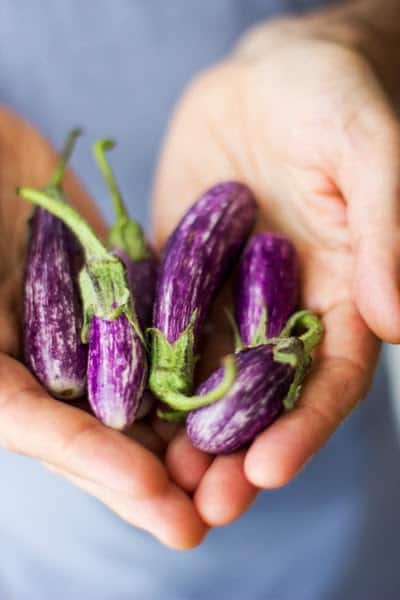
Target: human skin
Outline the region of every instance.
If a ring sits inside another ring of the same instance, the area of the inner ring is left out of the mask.
[[[297,407],[258,436],[248,449],[231,455],[212,458],[193,448],[183,432],[178,433],[168,447],[166,462],[172,478],[191,494],[202,518],[209,526],[221,526],[238,517],[249,506],[260,488],[275,488],[287,484],[326,442],[331,434],[364,397],[371,383],[379,350],[378,338],[397,344],[400,340],[399,260],[400,250],[400,129],[394,106],[398,92],[396,78],[400,64],[400,4],[392,2],[346,2],[340,7],[302,19],[286,19],[259,26],[244,37],[232,55],[215,67],[203,73],[189,86],[177,108],[165,140],[154,190],[154,223],[158,242],[161,248],[176,222],[197,195],[218,180],[239,179],[253,188],[260,206],[259,230],[274,230],[291,238],[300,255],[302,282],[302,305],[320,314],[327,330]],[[203,371],[208,372],[222,351],[232,347],[222,313],[219,309],[203,355],[210,357]]]
[[[372,17],[374,7],[382,14],[382,2],[357,3],[369,16],[364,18],[339,10],[307,18],[270,23],[248,34],[232,57],[194,80],[179,104],[167,136],[155,186],[155,228],[160,248],[186,208],[205,188],[219,180],[234,178],[247,182],[255,191],[262,209],[258,229],[271,228],[290,236],[300,253],[303,277],[303,304],[324,316],[326,337],[298,407],[257,438],[249,451],[214,459],[192,448],[182,432],[173,435],[166,424],[155,422],[153,429],[136,424],[128,436],[106,428],[81,408],[51,399],[18,360],[21,353],[19,308],[29,206],[15,196],[16,185],[44,186],[55,162],[54,152],[34,129],[4,108],[0,112],[0,446],[35,458],[89,492],[130,523],[144,529],[172,548],[190,548],[202,542],[208,526],[222,525],[238,517],[252,501],[259,488],[283,486],[321,446],[369,388],[378,352],[378,337],[395,342],[400,340],[400,301],[396,274],[399,251],[399,220],[397,207],[400,171],[400,135],[397,120],[389,102],[395,92],[391,71],[378,66],[399,60],[395,48],[385,46],[385,36],[376,35],[385,25]],[[105,228],[86,192],[70,172],[65,183],[68,196],[101,235]],[[229,344],[226,331],[214,328],[207,354],[215,357]],[[396,4],[387,1],[387,10],[393,10],[389,23],[396,23]],[[374,32],[364,25],[367,17],[374,21]]]

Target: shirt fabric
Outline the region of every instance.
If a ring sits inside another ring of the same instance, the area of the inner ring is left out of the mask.
[[[246,514],[234,524],[212,531],[200,547],[182,553],[165,548],[147,534],[127,525],[103,505],[31,460],[0,451],[2,486],[0,497],[0,600],[259,600],[399,600],[400,576],[396,558],[400,553],[398,507],[400,502],[399,449],[384,365],[380,367],[371,394],[292,483],[283,489],[261,493]],[[104,184],[94,164],[89,145],[97,137],[112,136],[120,143],[113,156],[119,182],[132,214],[148,224],[148,201],[158,149],[171,111],[184,86],[198,70],[222,58],[242,32],[256,22],[278,14],[323,4],[319,2],[280,0],[126,0],[86,2],[3,0],[0,7],[0,100],[36,124],[58,147],[71,126],[82,124],[88,134],[78,144],[71,162],[109,220],[112,214]]]

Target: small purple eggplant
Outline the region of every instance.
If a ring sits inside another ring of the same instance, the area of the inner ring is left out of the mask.
[[[304,378],[311,364],[311,352],[321,339],[323,332],[322,324],[316,316],[306,311],[302,311],[292,316],[288,325],[288,333],[301,327],[306,329],[306,333],[299,337],[276,338],[265,344],[244,349],[235,355],[237,371],[235,383],[224,397],[214,403],[189,413],[186,420],[186,429],[188,436],[195,447],[206,452],[217,454],[231,453],[249,443],[261,431],[268,427],[286,409],[292,408],[298,396]],[[217,369],[197,390],[198,395],[207,395],[217,387],[223,375],[222,369]]]
[[[111,167],[105,155],[105,151],[109,151],[115,147],[115,141],[108,139],[97,140],[93,147],[95,159],[106,183],[114,206],[116,220],[109,230],[108,244],[113,255],[117,256],[125,266],[127,280],[132,296],[138,321],[142,331],[146,330],[151,324],[157,274],[157,261],[154,253],[145,238],[142,227],[137,221],[130,219],[123,198]],[[146,391],[141,402],[136,418],[142,418],[148,414],[156,401],[150,392]]]
[[[146,359],[145,351],[141,341],[128,321],[126,314],[121,313],[117,318],[110,320],[94,316],[91,322],[89,333],[88,382],[88,395],[98,417],[102,422],[110,427],[121,430],[134,421],[141,403],[141,398],[137,392],[143,388],[143,369],[133,369],[132,365],[146,365]]]
[[[299,298],[299,276],[298,261],[296,251],[292,243],[282,236],[270,233],[259,233],[250,239],[242,255],[236,280],[235,293],[235,315],[238,332],[240,339],[238,344],[245,347],[267,343],[268,339],[279,336],[288,319],[295,309]]]
[[[236,182],[225,182],[214,186],[203,194],[184,216],[167,243],[159,272],[153,317],[153,327],[150,331],[152,345],[151,352],[150,388],[159,399],[175,410],[188,410],[207,402],[206,398],[188,397],[192,391],[195,356],[198,347],[202,324],[210,305],[250,232],[255,220],[256,206],[252,192],[243,184]],[[215,389],[209,397],[215,399],[234,381],[234,361],[229,359],[220,389]]]
[[[147,364],[142,336],[137,320],[123,265],[120,260],[108,252],[89,226],[74,209],[67,205],[59,203],[43,191],[20,187],[17,191],[20,196],[45,209],[60,219],[73,231],[80,242],[85,254],[85,263],[79,275],[79,284],[83,305],[84,321],[82,331],[82,342],[89,343],[88,388],[88,399],[96,416],[114,428],[123,429],[131,425],[139,408],[147,376]],[[104,333],[115,338],[105,339],[99,336]]]
[[[151,324],[157,273],[157,263],[155,255],[146,241],[142,228],[139,223],[134,220],[130,219],[115,177],[105,155],[105,151],[110,150],[115,147],[115,142],[108,139],[101,139],[94,144],[94,155],[110,192],[116,215],[116,221],[110,229],[108,243],[111,250],[125,265],[128,283],[131,290],[139,323],[144,332]]]
[[[79,296],[78,281],[78,274],[83,262],[83,255],[79,244],[72,232],[59,219],[40,207],[36,207],[31,221],[24,282],[24,322],[23,329],[25,362],[43,385],[53,396],[63,399],[74,399],[82,396],[86,389],[87,350],[80,337],[82,322],[82,309]],[[60,188],[67,163],[72,152],[75,141],[81,132],[73,129],[68,136],[57,166],[49,184],[43,191],[58,202],[65,203],[65,198]]]

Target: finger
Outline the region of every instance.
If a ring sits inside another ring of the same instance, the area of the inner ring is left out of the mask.
[[[170,483],[160,495],[144,500],[136,500],[128,494],[113,491],[92,481],[71,474],[50,464],[44,465],[52,472],[59,474],[102,502],[128,523],[150,533],[162,543],[172,548],[181,550],[193,548],[202,542],[207,532],[207,527],[202,521],[190,499],[177,487]]]
[[[161,459],[163,459],[165,452],[165,443],[150,426],[146,423],[139,421],[134,423],[132,427],[128,431],[124,432],[129,438],[137,442],[152,453],[156,455]]]
[[[50,398],[22,365],[8,356],[0,355],[0,444],[7,449],[49,462],[71,473],[112,489],[130,494],[137,498],[160,494],[168,486],[168,478],[164,467],[158,459],[139,444],[121,433],[105,427],[92,416],[76,408]]]
[[[331,310],[324,319],[326,331],[322,348],[313,372],[307,380],[297,405],[293,410],[279,418],[276,422],[257,437],[248,451],[245,461],[245,474],[254,485],[266,488],[279,487],[289,482],[328,439],[342,421],[364,396],[371,382],[379,346],[376,338],[372,335],[351,303],[344,303]]]
[[[181,431],[169,444],[166,456],[166,466],[172,480],[183,489],[190,493],[194,492],[212,462],[213,457],[193,447],[190,441],[187,437],[185,431]]]
[[[255,498],[258,492],[257,488],[249,482],[244,471],[245,451],[230,455],[216,457],[202,479],[194,496],[194,501],[198,511],[204,521],[211,526],[223,526],[237,519],[250,505]]]
[[[373,331],[381,338],[388,342],[397,343],[400,339],[400,125],[383,99],[362,111],[347,124],[346,130],[345,149],[340,157],[339,183],[348,206],[348,218],[355,258],[353,279],[354,283],[354,296],[362,316]]]

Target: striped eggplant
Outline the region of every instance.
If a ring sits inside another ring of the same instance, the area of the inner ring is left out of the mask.
[[[82,246],[85,256],[85,261],[79,275],[79,284],[83,305],[84,322],[81,334],[83,342],[89,344],[88,377],[88,398],[94,413],[104,424],[117,429],[124,429],[132,423],[139,408],[147,376],[147,364],[143,339],[138,323],[126,278],[124,266],[119,259],[108,252],[89,226],[74,209],[67,205],[63,205],[44,192],[30,188],[19,188],[18,193],[21,197],[47,210],[62,220],[75,234]]]
[[[110,228],[108,239],[108,245],[113,255],[117,256],[125,266],[127,280],[140,327],[144,332],[151,324],[157,273],[157,261],[154,253],[145,238],[143,230],[139,223],[129,217],[121,192],[111,167],[105,155],[106,151],[112,150],[115,146],[115,141],[108,139],[97,140],[93,147],[95,159],[106,183],[113,203],[116,219],[115,223]],[[154,398],[148,389],[142,398],[136,418],[142,418],[150,412],[154,404]]]
[[[297,254],[293,244],[287,239],[280,235],[269,233],[262,233],[252,236],[243,253],[239,266],[235,288],[235,315],[237,331],[239,337],[238,346],[245,347],[266,343],[269,338],[279,336],[288,319],[295,309],[299,298],[299,274]]]
[[[153,317],[153,328],[149,331],[151,342],[151,353],[150,388],[157,397],[173,409],[186,411],[214,400],[225,392],[234,380],[234,362],[230,356],[225,365],[225,374],[221,382],[221,388],[216,388],[209,397],[191,397],[195,356],[199,343],[201,328],[210,305],[250,232],[255,220],[256,206],[252,192],[243,184],[232,181],[218,184],[206,191],[184,216],[167,243],[159,270]]]
[[[83,255],[79,244],[72,232],[65,226],[63,222],[40,207],[36,207],[30,223],[30,231],[25,270],[23,307],[23,337],[25,362],[29,368],[52,395],[62,399],[74,399],[82,396],[86,389],[87,350],[80,338],[80,332],[82,325],[82,309],[80,301],[78,285],[78,274],[83,262]],[[74,130],[69,134],[55,170],[49,184],[43,191],[60,203],[66,202],[61,187],[66,166],[80,131]]]
[[[128,283],[131,290],[139,323],[143,331],[151,325],[152,312],[157,274],[157,263],[155,255],[146,240],[142,228],[139,223],[134,220],[130,219],[124,202],[113,172],[105,156],[105,152],[115,147],[115,142],[108,139],[101,139],[94,144],[94,153],[97,163],[107,185],[112,199],[116,216],[116,221],[110,229],[108,243],[111,250],[125,265]]]
[[[143,388],[143,369],[133,369],[132,365],[144,365],[146,361],[145,351],[141,341],[130,324],[125,313],[121,313],[114,320],[109,320],[95,316],[92,319],[89,332],[88,381],[88,394],[96,415],[102,422],[115,429],[123,429],[134,421],[141,403],[141,397],[137,396],[137,391]],[[104,368],[108,365],[112,365],[112,368]]]
[[[321,339],[323,331],[319,318],[304,310],[290,317],[288,332],[300,328],[306,329],[306,333],[299,337],[276,338],[265,344],[243,349],[235,355],[237,371],[235,383],[223,398],[212,404],[190,412],[186,420],[186,429],[188,436],[195,447],[206,452],[217,454],[231,453],[249,443],[256,435],[274,422],[284,410],[292,408],[299,393],[304,378],[311,364],[311,352]],[[197,390],[198,395],[208,394],[217,387],[223,376],[223,369],[217,369]]]

